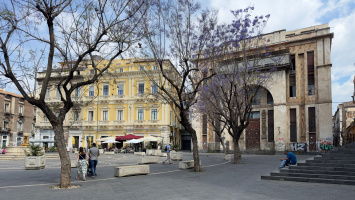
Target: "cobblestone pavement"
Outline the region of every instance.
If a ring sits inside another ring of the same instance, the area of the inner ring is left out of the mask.
[[[59,184],[60,175],[60,159],[46,159],[46,169],[40,170],[24,170],[24,160],[16,161],[0,160],[0,200],[5,199],[98,199],[180,199],[266,199],[353,199],[355,195],[355,186],[309,183],[260,180],[260,176],[277,169],[280,163],[279,159],[283,155],[243,155],[240,164],[236,165],[224,160],[224,154],[213,154],[201,153],[200,155],[203,172],[197,173],[186,170],[178,170],[178,161],[173,161],[173,165],[164,165],[160,162],[166,159],[159,156],[159,164],[150,164],[150,174],[148,175],[118,178],[113,176],[115,166],[130,165],[136,165],[140,157],[130,154],[103,155],[99,157],[99,163],[97,169],[98,176],[93,179],[88,177],[86,182],[75,180],[76,169],[72,167],[72,184],[81,186],[80,188],[68,190],[54,190],[49,187]],[[192,160],[192,153],[183,153],[183,160]],[[297,160],[305,160],[311,156],[299,155]],[[75,154],[70,153],[71,159],[76,159]]]

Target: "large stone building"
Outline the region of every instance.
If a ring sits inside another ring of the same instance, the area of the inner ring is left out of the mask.
[[[243,151],[262,151],[266,152],[281,151],[288,149],[295,151],[319,151],[322,143],[333,143],[332,130],[332,112],[331,77],[331,44],[333,36],[327,23],[323,25],[315,26],[291,31],[281,30],[263,35],[266,39],[266,46],[270,51],[270,57],[264,59],[261,63],[267,66],[273,65],[272,60],[281,60],[273,67],[277,69],[272,74],[272,80],[258,94],[253,109],[252,118],[248,127],[244,132],[239,140],[240,146]],[[207,121],[201,117],[194,125],[198,133],[199,143],[199,148],[204,150],[220,148],[219,143],[219,139],[208,126]],[[225,133],[223,137],[229,148],[233,148],[232,140],[229,134]]]
[[[354,142],[355,129],[353,128],[354,126],[355,112],[355,103],[351,101],[352,102],[342,102],[344,103],[338,105],[337,109],[333,117],[333,131],[334,145],[339,146],[353,142]]]
[[[122,60],[114,60],[111,66],[95,84],[86,86],[77,90],[73,94],[72,99],[75,105],[67,115],[64,124],[65,137],[69,148],[76,147],[88,147],[99,139],[133,134],[137,136],[155,136],[159,138],[159,142],[152,145],[157,145],[160,141],[164,144],[170,142],[176,144],[180,144],[179,130],[180,126],[175,115],[169,104],[164,103],[155,96],[158,91],[152,80],[160,81],[159,70],[152,60],[145,60],[126,59]],[[47,95],[45,101],[52,104],[55,112],[55,105],[61,105],[60,95],[55,86],[61,76],[65,76],[67,72],[65,72],[66,65],[61,62],[61,67],[55,70],[51,76],[51,84],[47,89]],[[79,70],[75,73],[74,82],[81,81],[90,77],[95,73],[89,62],[83,61]],[[38,120],[36,125],[40,130],[41,136],[48,135],[50,138],[54,133],[47,119],[44,117],[42,112],[38,112]],[[105,67],[109,61],[107,60],[98,59],[96,64],[101,68]],[[45,76],[45,72],[41,72],[38,76],[39,87],[41,87],[41,82]],[[170,61],[166,61],[166,65],[172,65]],[[118,143],[119,148],[123,143]]]
[[[20,146],[22,142],[24,135],[32,136],[34,132],[34,106],[29,103],[20,95],[0,89],[0,122],[1,120],[0,129],[0,140],[1,148],[5,146]]]

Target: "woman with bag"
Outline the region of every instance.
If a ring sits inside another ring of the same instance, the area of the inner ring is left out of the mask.
[[[88,160],[86,155],[83,149],[83,147],[80,147],[76,162],[77,170],[77,175],[76,179],[78,179],[80,178],[80,174],[84,175],[83,176],[83,181],[86,181],[85,176],[87,173]]]

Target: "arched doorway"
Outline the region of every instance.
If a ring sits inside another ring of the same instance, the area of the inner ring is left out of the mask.
[[[269,90],[262,86],[255,95],[253,103],[253,109],[250,115],[249,124],[245,131],[245,148],[248,150],[260,150],[261,142],[266,141],[264,142],[274,141],[274,120],[273,107],[274,101],[273,103],[273,98]]]

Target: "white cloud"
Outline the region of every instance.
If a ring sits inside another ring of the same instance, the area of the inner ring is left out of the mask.
[[[354,90],[353,77],[351,76],[347,81],[342,84],[337,82],[332,82],[332,96],[333,106],[332,113],[334,114],[336,110],[337,105],[341,103],[341,102],[345,102],[352,101],[351,95],[352,97]]]

